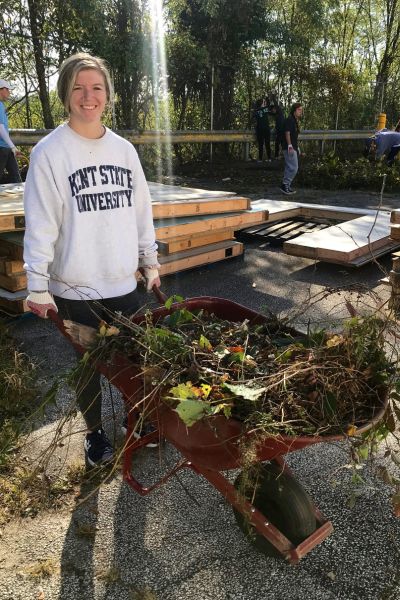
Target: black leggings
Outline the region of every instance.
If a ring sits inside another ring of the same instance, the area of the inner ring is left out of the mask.
[[[261,162],[263,156],[264,143],[266,149],[267,159],[271,159],[270,136],[270,129],[260,129],[256,128],[256,134],[258,145],[258,153],[259,159]]]
[[[114,313],[119,311],[125,315],[131,315],[139,309],[139,303],[137,289],[125,295],[96,301],[70,300],[55,296],[55,301],[61,318],[71,320],[86,325],[97,328],[99,321],[103,319],[110,323],[109,311]],[[89,430],[94,430],[100,428],[102,423],[101,410],[102,402],[100,380],[100,374],[89,365],[84,369],[79,381],[76,385],[77,402]],[[81,355],[77,353],[79,360]]]
[[[21,177],[19,171],[18,165],[14,154],[10,148],[6,148],[0,147],[0,180],[9,183],[17,183],[21,182]],[[7,170],[7,176],[3,173]]]

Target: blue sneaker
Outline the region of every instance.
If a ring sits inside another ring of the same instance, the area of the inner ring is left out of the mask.
[[[86,463],[90,466],[98,466],[112,462],[114,455],[114,450],[107,436],[102,428],[101,429],[86,434],[84,445]]]

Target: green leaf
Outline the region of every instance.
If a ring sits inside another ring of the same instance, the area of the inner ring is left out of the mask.
[[[362,460],[367,460],[369,455],[370,449],[371,448],[367,445],[362,445],[357,449],[357,453]]]
[[[207,413],[209,406],[207,403],[197,400],[192,400],[188,399],[180,402],[176,408],[176,411],[181,419],[187,427],[191,426],[199,420]]]
[[[225,383],[224,386],[226,388],[230,391],[236,396],[240,396],[250,401],[255,401],[266,391],[266,387],[258,388],[253,388],[246,385],[240,384],[238,385]]]
[[[200,335],[199,343],[200,347],[205,349],[210,350],[212,349],[212,346],[208,339],[203,335]]]
[[[169,390],[170,397],[182,400],[193,399],[197,398],[196,394],[193,389],[191,381],[186,383],[182,383],[174,387]]]
[[[324,412],[328,417],[332,417],[335,415],[337,407],[337,399],[335,395],[331,392],[327,392],[326,396],[324,399]]]
[[[179,295],[173,295],[167,299],[165,303],[165,307],[169,310],[174,302],[183,302],[184,300],[185,299],[181,296]]]

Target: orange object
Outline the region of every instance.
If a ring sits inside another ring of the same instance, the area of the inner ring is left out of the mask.
[[[377,130],[381,130],[385,128],[386,126],[386,115],[385,113],[381,113],[378,115],[378,119]]]

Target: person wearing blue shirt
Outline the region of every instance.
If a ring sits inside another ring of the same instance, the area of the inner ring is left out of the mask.
[[[11,85],[5,80],[0,78],[0,180],[3,180],[4,173],[6,170],[8,175],[7,182],[12,183],[22,182],[16,158],[20,154],[10,138],[9,134],[7,113],[3,102],[9,99]]]

